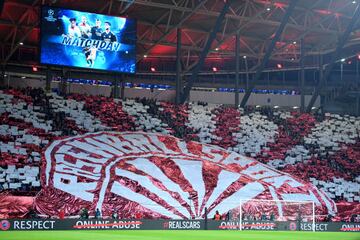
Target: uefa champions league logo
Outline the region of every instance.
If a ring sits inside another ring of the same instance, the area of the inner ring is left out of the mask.
[[[54,10],[50,9],[48,11],[48,17],[45,17],[46,20],[52,22],[56,21],[56,18],[53,17],[54,13]]]
[[[294,231],[298,230],[297,229],[297,226],[295,222],[290,222],[289,226],[289,230]]]
[[[5,231],[9,229],[11,225],[9,221],[7,220],[2,220],[0,223],[0,230]]]

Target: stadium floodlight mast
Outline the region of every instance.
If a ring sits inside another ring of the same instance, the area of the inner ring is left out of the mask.
[[[311,204],[312,230],[314,233],[315,231],[315,206],[315,202],[311,201],[306,201],[286,200],[280,200],[260,199],[240,199],[239,212],[239,230],[242,231],[243,229],[243,209],[242,211],[243,204],[251,204],[255,202],[260,203],[274,203],[279,210],[279,212],[282,212],[283,206],[284,208],[287,204],[292,205],[307,205]],[[310,217],[308,216],[307,216],[305,217]]]

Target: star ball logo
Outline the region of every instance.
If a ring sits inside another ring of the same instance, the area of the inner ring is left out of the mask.
[[[55,12],[53,11],[55,10],[49,9],[48,12],[48,17],[45,17],[46,20],[49,21],[53,22],[57,20],[53,17]]]
[[[53,16],[54,15],[54,11],[51,9],[49,9],[48,12],[49,16]]]
[[[297,227],[296,223],[294,222],[290,222],[289,229],[292,231],[296,231]]]
[[[7,220],[2,220],[0,223],[0,229],[4,231],[8,230],[10,227],[10,222]]]
[[[163,228],[166,229],[170,228],[169,227],[169,222],[164,222],[163,224]]]

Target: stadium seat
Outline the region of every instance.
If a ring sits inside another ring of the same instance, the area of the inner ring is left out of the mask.
[[[349,215],[344,204],[360,203],[360,137],[360,118],[351,116],[325,113],[322,120],[316,120],[316,115],[282,111],[265,108],[255,108],[237,109],[220,105],[211,105],[204,103],[192,103],[180,105],[146,99],[115,100],[107,97],[76,94],[63,97],[53,93],[45,94],[42,90],[36,89],[10,90],[0,91],[0,189],[3,194],[13,193],[18,195],[25,190],[34,195],[41,189],[40,171],[42,151],[52,141],[61,137],[100,131],[142,131],[174,135],[187,141],[194,140],[203,143],[213,144],[252,157],[270,166],[310,182],[316,186],[337,202],[341,212],[337,220],[348,219]]]

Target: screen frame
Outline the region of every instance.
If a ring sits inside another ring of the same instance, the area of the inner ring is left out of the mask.
[[[94,72],[104,73],[123,74],[134,75],[136,74],[138,69],[137,54],[137,19],[133,18],[129,18],[120,16],[104,14],[86,11],[78,10],[80,9],[67,8],[59,7],[55,7],[48,5],[41,5],[40,11],[39,32],[39,47],[38,62],[40,66],[53,67],[59,67],[62,69],[67,69],[82,70]],[[43,9],[46,8],[51,8],[65,10],[77,11],[87,13],[100,15],[112,17],[118,17],[128,19],[134,21],[135,31],[135,45],[134,43],[135,51],[135,71],[133,72],[124,72],[112,70],[88,68],[86,67],[80,67],[68,65],[58,64],[43,63],[41,60],[42,50],[43,40],[43,36],[42,32],[43,28],[42,26],[43,16]]]

